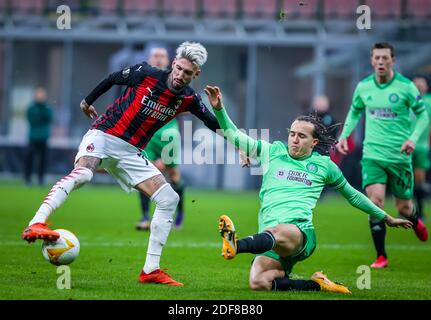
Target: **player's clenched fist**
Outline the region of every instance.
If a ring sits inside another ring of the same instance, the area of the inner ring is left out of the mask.
[[[88,105],[88,103],[84,100],[82,100],[80,104],[80,107],[82,111],[83,111],[86,116],[92,119],[98,116],[97,112],[94,106],[92,105]]]

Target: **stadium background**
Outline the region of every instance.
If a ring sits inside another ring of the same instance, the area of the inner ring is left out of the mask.
[[[430,246],[417,240],[411,231],[389,229],[387,243],[391,266],[383,270],[372,270],[372,290],[357,289],[357,267],[369,264],[375,257],[366,216],[335,195],[324,196],[313,212],[319,247],[313,256],[295,267],[294,277],[305,279],[318,270],[325,270],[330,278],[345,283],[353,292],[352,296],[329,295],[324,293],[273,292],[254,292],[249,289],[247,279],[252,255],[241,255],[229,263],[220,257],[220,240],[217,231],[217,220],[220,214],[227,213],[234,219],[240,237],[256,233],[259,204],[257,190],[261,179],[238,165],[180,165],[188,187],[185,197],[185,220],[183,229],[171,232],[161,263],[177,279],[187,285],[183,288],[141,286],[135,281],[145,258],[148,233],[134,231],[134,226],[139,217],[139,197],[122,192],[118,185],[106,185],[110,180],[108,175],[97,174],[93,183],[77,191],[52,217],[52,227],[70,229],[81,241],[81,255],[72,265],[72,290],[57,290],[58,273],[41,257],[40,242],[29,246],[20,239],[20,234],[53,183],[70,171],[79,141],[91,122],[79,110],[79,102],[108,73],[127,61],[145,59],[149,44],[164,43],[172,50],[184,40],[201,42],[208,48],[209,58],[201,77],[192,85],[200,93],[206,83],[219,85],[223,90],[232,117],[240,127],[270,129],[270,140],[286,139],[286,128],[297,115],[309,111],[312,97],[325,93],[331,99],[331,111],[341,122],[347,112],[354,86],[363,77],[372,72],[369,62],[369,49],[375,41],[389,41],[394,44],[397,54],[396,69],[407,76],[424,75],[431,81],[431,0],[304,0],[230,0],[114,0],[84,1],[0,0],[0,267],[0,299],[284,299],[431,299]],[[50,142],[49,176],[44,186],[27,187],[22,179],[27,133],[25,111],[37,86],[46,86],[55,117]],[[354,136],[356,143],[355,152],[340,165],[347,178],[356,186],[360,185],[359,165],[362,131],[360,125]],[[371,30],[358,30],[356,9],[361,3],[371,7]],[[70,6],[72,21],[70,30],[57,30],[57,7],[63,4]],[[118,92],[110,90],[95,103],[99,114]],[[192,120],[194,129],[203,127],[193,116],[183,115],[179,121]],[[393,215],[397,215],[394,205],[388,199],[386,209]]]
[[[19,177],[22,171],[27,132],[25,111],[37,86],[44,86],[48,89],[49,102],[54,108],[54,122],[50,141],[49,166],[50,181],[55,181],[71,168],[76,148],[91,122],[80,112],[79,102],[105,75],[126,65],[147,58],[149,45],[155,41],[169,46],[172,52],[179,43],[186,40],[202,42],[208,48],[209,58],[201,77],[192,85],[200,93],[205,84],[217,84],[222,88],[232,117],[240,128],[270,128],[270,140],[286,140],[286,128],[295,117],[310,110],[313,96],[324,94],[329,96],[332,114],[340,121],[344,120],[354,87],[359,80],[372,71],[369,62],[369,49],[374,42],[385,40],[394,44],[397,55],[396,69],[409,77],[420,74],[429,77],[431,70],[430,18],[431,14],[431,0],[370,0],[366,1],[346,0],[312,0],[304,1],[282,0],[140,0],[60,1],[0,0],[0,177]],[[259,187],[260,179],[237,165],[181,165],[186,182],[191,186],[234,189],[253,189]],[[357,187],[361,183],[357,174],[362,138],[362,130],[356,130],[355,137],[357,144],[355,154],[342,165],[346,175]],[[372,17],[370,30],[358,30],[356,8],[362,4],[369,5]],[[71,30],[58,30],[57,25],[57,7],[64,4],[71,8]],[[99,113],[117,96],[119,90],[111,90],[95,103]],[[193,129],[202,128],[202,123],[186,114],[180,121],[193,120]],[[98,175],[95,182],[112,181],[105,176]],[[194,147],[201,142],[194,140]]]

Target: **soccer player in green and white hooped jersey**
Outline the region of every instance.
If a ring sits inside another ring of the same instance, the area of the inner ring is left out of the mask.
[[[365,135],[362,161],[362,185],[371,201],[383,209],[387,185],[394,196],[397,209],[401,215],[411,220],[416,234],[421,241],[427,241],[428,233],[426,227],[418,217],[412,201],[413,193],[413,175],[411,154],[414,150],[419,137],[428,125],[428,117],[423,100],[413,82],[393,70],[393,66],[395,62],[394,48],[389,43],[376,43],[371,50],[371,63],[374,69],[374,73],[359,82],[354,92],[351,106],[344,125],[337,148],[343,155],[348,153],[347,139],[357,124],[363,112],[365,112]],[[385,268],[388,264],[387,255],[385,249],[385,240],[386,230],[383,222],[370,217],[370,225],[372,236],[377,253],[377,260],[370,266],[374,268]],[[418,119],[413,131],[410,124],[410,114],[412,110]]]
[[[427,194],[426,181],[426,175],[427,171],[430,167],[429,150],[430,152],[430,126],[429,124],[417,141],[416,148],[412,155],[412,162],[414,173],[414,197],[416,201],[418,215],[422,220],[424,217],[424,200]],[[415,77],[413,80],[420,93],[423,98],[426,109],[428,113],[428,116],[431,120],[431,94],[427,93],[428,89],[428,85],[425,78],[421,77]],[[415,118],[414,123],[415,125],[416,120]]]
[[[255,290],[292,290],[325,291],[351,293],[345,286],[332,282],[321,272],[314,273],[310,280],[290,280],[289,276],[295,263],[310,257],[316,246],[315,230],[312,221],[312,212],[324,186],[330,185],[341,193],[350,203],[378,220],[386,222],[390,226],[410,228],[413,224],[409,221],[393,218],[376,206],[364,195],[353,188],[346,180],[337,165],[326,155],[321,155],[314,151],[320,149],[324,154],[329,154],[329,148],[333,146],[336,140],[330,136],[330,130],[325,127],[317,116],[302,116],[297,118],[290,127],[287,146],[280,141],[271,143],[261,140],[255,140],[240,131],[230,119],[223,106],[221,93],[218,87],[206,86],[205,91],[226,138],[249,156],[260,161],[264,173],[260,194],[261,208],[259,212],[259,233],[249,237],[237,240],[234,225],[230,218],[224,214],[220,219],[219,230],[223,239],[222,255],[228,260],[240,253],[257,253],[250,270],[250,287]]]

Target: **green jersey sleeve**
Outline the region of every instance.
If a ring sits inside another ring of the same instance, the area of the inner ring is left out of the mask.
[[[232,143],[239,149],[244,152],[248,156],[259,159],[265,158],[269,157],[269,152],[271,144],[263,140],[256,140],[250,137],[240,130],[235,125],[228,115],[225,108],[220,109],[222,110],[214,110],[215,115],[219,123],[224,135],[228,141]]]
[[[426,110],[425,104],[423,98],[417,88],[412,81],[409,86],[409,89],[407,93],[407,99],[409,107],[411,108],[413,112],[417,115],[421,113]]]
[[[338,189],[344,186],[347,182],[347,181],[338,166],[328,157],[327,176],[325,182],[328,185],[335,189]]]
[[[378,207],[369,199],[365,195],[358,191],[354,188],[347,182],[339,189],[338,189],[341,194],[352,206],[357,208],[366,213],[376,220],[382,220],[386,215],[386,213]]]
[[[385,217],[386,213],[375,205],[364,195],[360,192],[355,189],[349,184],[336,164],[332,160],[328,159],[328,172],[326,182],[329,185],[340,192],[347,201],[353,206],[363,211],[368,214],[373,218],[380,220]]]
[[[426,107],[424,101],[416,87],[412,81],[409,86],[409,90],[407,96],[407,101],[409,106],[416,116],[416,121],[414,129],[409,139],[414,142],[417,143],[422,133],[426,130],[429,125],[429,119],[428,115],[426,111]]]
[[[360,87],[359,83],[354,92],[350,109],[346,118],[340,138],[343,139],[349,137],[359,121],[362,114],[365,108],[365,104],[364,104],[360,95]]]

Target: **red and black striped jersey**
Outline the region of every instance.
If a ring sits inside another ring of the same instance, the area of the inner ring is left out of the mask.
[[[111,74],[99,83],[95,89],[84,100],[90,105],[100,96],[107,91],[114,85],[126,85],[127,87],[119,98],[112,104],[107,107],[106,111],[95,120],[91,127],[120,138],[138,148],[143,149],[156,131],[180,113],[188,111],[195,115],[204,122],[207,127],[214,131],[220,128],[215,116],[211,113],[202,101],[201,96],[187,85],[180,93],[175,93],[168,88],[167,80],[171,70],[162,70],[152,67],[144,62]]]

